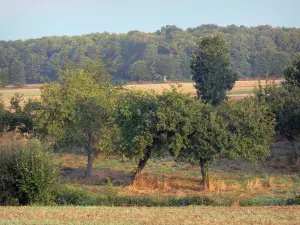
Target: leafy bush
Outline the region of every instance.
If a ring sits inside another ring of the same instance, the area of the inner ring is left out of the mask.
[[[58,205],[81,205],[83,201],[87,198],[87,191],[81,188],[73,186],[68,185],[64,187],[60,189],[59,189],[55,197],[55,203]]]
[[[285,198],[279,198],[275,196],[276,197],[264,196],[259,196],[255,197],[251,197],[247,199],[240,200],[239,203],[240,206],[245,206],[243,207],[252,206],[282,206],[286,205],[286,201],[287,202]]]
[[[300,194],[297,194],[293,197],[288,199],[287,201],[287,205],[300,205]]]
[[[53,202],[56,188],[58,181],[58,170],[54,162],[51,154],[38,140],[34,139],[35,140],[14,140],[5,147],[1,147],[0,152],[0,197],[0,204],[7,205],[13,200],[17,200],[20,205],[41,204],[50,204]]]
[[[215,206],[219,205],[217,202],[210,198],[205,196],[198,196],[180,197],[182,198],[174,197],[155,197],[133,196],[117,196],[112,198],[103,195],[103,196],[94,197],[90,196],[86,201],[82,203],[82,205],[113,206],[135,206],[158,207],[176,207],[180,206],[199,205],[211,205]]]

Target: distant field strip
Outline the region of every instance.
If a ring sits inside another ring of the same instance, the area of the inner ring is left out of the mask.
[[[0,224],[33,224],[37,225],[46,224],[123,224],[131,225],[138,224],[154,224],[158,225],[167,224],[177,225],[182,224],[224,224],[228,225],[243,224],[263,224],[282,225],[286,224],[293,225],[299,224],[300,218],[300,206],[288,207],[203,207],[172,207],[168,208],[164,207],[4,207],[0,208]]]
[[[255,87],[259,83],[256,81],[237,81],[235,84],[234,88],[229,92],[229,95],[252,94]],[[138,89],[153,90],[159,92],[163,91],[165,89],[171,89],[171,85],[176,85],[176,83],[167,83],[163,84],[143,84],[131,85],[127,85],[128,88]],[[185,93],[190,93],[194,95],[196,94],[196,91],[194,87],[194,83],[177,83],[181,85],[182,86],[178,89],[181,91]],[[266,82],[267,81],[263,80],[261,82],[262,86],[266,86]],[[275,80],[276,84],[280,84],[283,80]]]
[[[0,91],[3,95],[4,101],[6,106],[10,105],[9,104],[9,99],[17,92],[23,94],[25,100],[31,98],[40,97],[41,92],[37,85],[27,85],[26,88],[5,89],[1,89]],[[256,85],[257,87],[257,81],[237,81],[234,87],[228,94],[231,98],[236,99],[240,99],[252,94],[253,94],[253,90]],[[176,85],[176,83],[164,83],[162,84],[145,84],[129,85],[125,86],[128,88],[135,89],[149,90],[153,90],[157,92],[161,92],[165,89],[171,89],[171,85]],[[194,87],[194,83],[177,83],[182,86],[178,89],[184,93],[191,93],[192,95],[196,95],[196,91]],[[266,80],[261,81],[262,86],[265,86]],[[281,80],[274,81],[279,84],[283,81]]]

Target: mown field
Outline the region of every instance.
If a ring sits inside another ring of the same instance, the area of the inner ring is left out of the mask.
[[[0,91],[3,95],[4,101],[6,106],[10,105],[9,104],[9,99],[17,92],[23,94],[25,100],[29,98],[39,98],[41,93],[40,89],[41,85],[28,85],[24,88],[2,89]],[[237,81],[234,87],[228,94],[232,99],[240,99],[252,94],[253,94],[253,90],[256,85],[258,81],[252,80],[250,81]],[[175,83],[165,83],[163,84],[143,84],[127,85],[128,88],[148,90],[155,90],[156,92],[160,92],[164,89],[170,89],[172,84],[177,84]],[[178,89],[185,93],[191,93],[192,95],[196,95],[196,91],[192,83],[178,83],[182,87]],[[262,80],[261,82],[264,87],[266,81]],[[276,80],[275,82],[278,84],[283,80]]]
[[[228,225],[245,224],[251,224],[255,225],[259,224],[278,225],[288,224],[293,225],[299,224],[300,218],[300,206],[288,207],[203,207],[199,206],[197,207],[174,207],[170,208],[162,207],[155,207],[151,208],[141,207],[10,207],[0,208],[0,224],[28,225],[55,224],[118,224],[126,224],[130,225],[139,224],[155,224],[159,225],[168,224],[176,225],[183,224],[224,224]]]

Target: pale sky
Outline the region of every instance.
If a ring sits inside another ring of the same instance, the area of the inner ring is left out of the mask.
[[[202,24],[215,24],[223,26],[234,24],[238,25],[253,26],[268,24],[274,26],[296,27],[300,29],[300,0],[246,0],[248,1],[236,0],[137,0],[32,0],[0,0],[0,40],[10,40],[34,38],[46,36],[63,35],[78,35],[104,31],[118,33],[126,33],[131,30],[138,30],[148,32],[152,32],[157,30],[166,25],[175,25],[184,29],[198,26]]]

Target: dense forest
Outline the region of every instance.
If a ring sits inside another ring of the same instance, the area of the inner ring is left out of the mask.
[[[253,27],[238,26],[232,25],[225,27],[214,25],[201,25],[201,26],[184,30],[175,26],[166,26],[152,33],[148,33],[137,31],[131,31],[126,34],[95,33],[86,35],[78,36],[45,37],[36,39],[9,41],[0,41],[0,85],[4,87],[8,84],[21,85],[25,83],[41,83],[57,79],[57,71],[64,66],[66,61],[72,62],[78,66],[83,65],[90,60],[102,60],[112,77],[112,82],[117,83],[129,81],[140,81],[161,80],[164,76],[168,79],[175,80],[190,80],[191,76],[189,63],[191,54],[197,47],[197,41],[202,35],[221,33],[225,38],[230,47],[230,53],[233,63],[233,69],[238,73],[239,77],[254,77],[265,74],[274,75],[281,74],[283,68],[289,64],[300,51],[300,28],[273,27],[268,25]]]

